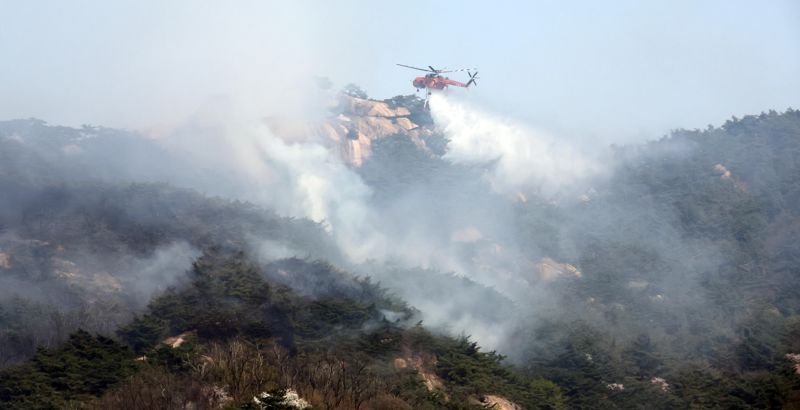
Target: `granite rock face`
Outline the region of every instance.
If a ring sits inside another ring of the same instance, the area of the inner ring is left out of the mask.
[[[400,106],[394,107],[383,101],[359,98],[342,94],[338,96],[337,106],[333,110],[335,114],[318,123],[301,126],[282,123],[275,120],[268,120],[268,125],[279,137],[291,140],[318,141],[339,153],[343,161],[352,166],[359,167],[372,154],[372,143],[376,140],[398,134],[405,135],[421,148],[427,149],[423,138],[432,134],[432,129],[414,123],[411,118],[412,114],[408,108]]]

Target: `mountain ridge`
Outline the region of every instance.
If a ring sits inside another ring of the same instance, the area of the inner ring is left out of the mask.
[[[368,202],[401,245],[409,227],[443,225],[423,235],[438,256],[454,257],[460,270],[409,264],[401,260],[350,261],[325,222],[281,216],[265,207],[147,180],[163,170],[132,167],[143,157],[168,154],[154,142],[100,127],[50,127],[35,119],[0,123],[0,279],[5,284],[0,303],[2,364],[9,367],[0,373],[0,401],[18,408],[76,405],[98,408],[116,406],[141,393],[131,408],[153,406],[177,408],[191,401],[195,406],[245,408],[262,392],[284,398],[288,389],[319,408],[474,408],[506,400],[523,408],[627,408],[647,401],[657,408],[791,408],[800,398],[795,356],[800,350],[800,290],[795,282],[800,251],[793,238],[800,219],[800,111],[786,110],[730,120],[717,129],[675,131],[667,138],[642,145],[612,148],[614,172],[609,178],[593,180],[590,195],[559,202],[540,195],[518,200],[493,192],[482,176],[496,164],[461,165],[403,132],[368,135],[370,151],[354,169],[371,190]],[[424,114],[414,112],[418,99],[398,97],[358,108],[367,114],[406,114],[425,124]],[[247,366],[268,354],[278,355],[257,366],[252,384],[242,385],[227,376],[221,359]],[[362,370],[351,378],[313,376],[314,361],[332,372],[338,360]],[[481,330],[476,339],[498,342],[498,351],[484,351],[476,340],[456,335],[464,329]],[[411,204],[415,212],[405,221],[394,214],[396,204]],[[174,395],[160,398],[151,388],[161,382],[173,386]],[[134,154],[113,162],[106,153],[127,146]],[[172,349],[161,341],[182,334],[186,342]],[[428,248],[411,249],[422,260]]]

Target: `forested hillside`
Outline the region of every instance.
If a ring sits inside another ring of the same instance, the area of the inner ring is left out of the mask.
[[[578,214],[570,246],[551,245],[554,252],[565,258],[575,258],[585,277],[564,284],[565,307],[579,307],[560,322],[546,321],[530,334],[533,361],[528,362],[532,374],[548,374],[565,392],[574,407],[596,407],[596,400],[608,400],[602,407],[625,407],[644,402],[665,408],[794,408],[798,402],[797,343],[800,327],[796,294],[800,289],[795,232],[800,221],[796,202],[800,151],[800,112],[790,110],[783,114],[774,112],[727,121],[722,127],[698,131],[678,131],[658,142],[616,149],[620,165],[613,178],[572,214],[560,209],[548,209],[562,225]],[[620,384],[602,391],[597,379]],[[523,210],[537,224],[543,223],[530,208]],[[534,232],[527,232],[532,241],[543,240]]]
[[[413,97],[389,99],[391,107],[408,106],[416,124],[428,127],[425,140],[412,140],[403,133],[372,140],[371,155],[353,172],[370,190],[357,219],[372,225],[357,231],[365,241],[383,242],[388,250],[360,260],[327,222],[283,216],[262,205],[203,191],[213,170],[193,171],[158,143],[130,133],[95,127],[55,127],[34,119],[0,122],[0,367],[0,408],[329,408],[333,409],[520,408],[532,409],[599,408],[800,408],[800,111],[774,112],[734,119],[705,130],[678,130],[655,142],[608,148],[608,171],[555,194],[533,189],[513,195],[498,191],[486,177],[499,161],[465,165],[447,157],[447,138]]]

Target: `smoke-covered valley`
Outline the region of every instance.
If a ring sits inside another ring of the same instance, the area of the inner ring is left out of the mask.
[[[790,0],[759,2],[452,2],[174,1],[36,1],[3,3],[0,30],[0,362],[0,409],[423,409],[800,409],[800,111],[795,110],[800,94],[800,5]]]
[[[596,400],[621,408],[657,393],[668,407],[698,399],[686,390],[691,383],[704,383],[722,371],[737,390],[737,378],[792,368],[785,355],[795,353],[797,287],[794,283],[797,219],[796,159],[800,118],[795,110],[734,119],[715,129],[676,131],[661,140],[629,146],[579,145],[515,120],[471,106],[465,99],[435,93],[427,110],[413,95],[381,101],[355,97],[352,93],[321,92],[329,114],[310,121],[269,116],[244,117],[234,104],[213,104],[170,131],[157,136],[93,126],[72,129],[33,119],[0,122],[0,280],[2,285],[2,363],[6,366],[29,358],[38,346],[56,348],[77,328],[110,336],[164,302],[151,302],[190,287],[201,256],[238,251],[264,271],[265,278],[313,300],[362,294],[375,282],[409,307],[383,302],[378,318],[406,329],[419,322],[439,335],[467,335],[485,349],[497,351],[527,374],[555,381],[574,408]],[[781,401],[795,396],[781,379]],[[748,392],[742,404],[768,399]],[[208,335],[198,326],[182,329]]]
[[[86,199],[76,186],[93,182],[105,188],[144,182],[191,189],[208,196],[246,202],[283,217],[306,219],[319,225],[319,240],[329,241],[331,249],[316,249],[247,232],[241,242],[263,261],[292,257],[328,260],[343,269],[382,282],[421,310],[421,320],[455,334],[469,334],[487,347],[498,348],[507,343],[522,314],[534,313],[550,303],[540,287],[541,277],[568,272],[577,259],[559,262],[533,242],[520,243],[519,211],[527,201],[578,203],[611,168],[599,165],[607,152],[584,153],[558,140],[471,108],[463,103],[435,95],[430,114],[419,107],[419,101],[409,100],[426,125],[409,124],[428,134],[430,145],[447,143],[447,149],[435,154],[425,140],[402,133],[382,136],[380,129],[362,129],[362,141],[342,135],[338,141],[315,133],[314,126],[301,124],[302,131],[278,135],[273,119],[244,119],[225,105],[208,107],[170,134],[156,139],[109,129],[86,127],[82,129],[51,127],[34,120],[7,123],[5,143],[24,155],[9,159],[7,175],[16,175],[59,188],[67,203],[58,205],[69,210]],[[463,280],[481,286],[501,300],[500,309],[475,302],[475,294],[453,292],[450,283]],[[331,117],[353,116],[356,121],[395,117],[408,120],[409,115],[370,116],[369,108],[384,103],[363,101],[367,108],[352,109],[341,103],[332,109]],[[152,206],[145,197],[123,205],[133,224],[153,224]],[[21,217],[28,203],[10,197],[4,208],[11,221]],[[345,150],[348,145],[371,147],[372,154],[357,166]],[[427,287],[425,276],[452,276],[420,298],[419,287]],[[154,278],[147,281],[154,290],[166,286]],[[401,270],[422,270],[411,280]],[[175,237],[170,240],[193,242],[193,238]],[[179,272],[188,268],[188,262],[174,268]],[[161,251],[154,248],[142,250],[144,254]],[[349,103],[352,97],[337,96]]]

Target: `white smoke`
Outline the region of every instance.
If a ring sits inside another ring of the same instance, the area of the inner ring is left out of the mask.
[[[128,271],[118,275],[123,284],[126,293],[137,303],[144,306],[149,302],[150,298],[170,286],[176,285],[181,279],[185,278],[185,273],[191,269],[192,262],[200,256],[201,252],[185,242],[179,241],[155,249],[151,255],[146,258],[134,260]]]
[[[470,164],[497,161],[496,165],[488,177],[494,189],[499,192],[512,194],[524,190],[534,189],[549,195],[586,178],[601,172],[602,168],[598,162],[577,148],[541,130],[487,113],[440,94],[433,94],[430,101],[431,114],[450,140],[445,158],[456,163]]]
[[[513,299],[523,294],[530,297],[533,288],[520,289],[520,268],[530,265],[513,244],[513,221],[502,200],[483,185],[477,187],[460,180],[450,180],[430,185],[421,180],[417,189],[404,192],[387,203],[372,202],[373,192],[357,172],[344,163],[337,150],[320,140],[292,140],[279,135],[257,118],[244,118],[234,104],[227,101],[197,115],[190,124],[170,139],[174,148],[184,152],[201,167],[209,167],[226,174],[220,180],[235,187],[206,186],[213,193],[248,200],[285,216],[307,218],[323,224],[350,262],[355,265],[370,261],[455,273],[492,288]],[[560,192],[570,185],[600,172],[600,165],[573,147],[546,134],[436,95],[431,102],[433,117],[451,141],[445,159],[457,163],[484,163],[495,161],[495,167],[486,175],[492,188],[503,194],[522,191]],[[415,285],[402,280],[389,280],[381,268],[367,273],[380,281],[393,283],[393,290],[422,310],[424,320],[435,327],[471,334],[485,346],[499,347],[513,330],[514,316],[510,311],[508,323],[490,323],[477,317],[483,306],[465,312],[471,297],[454,293],[445,300],[422,300],[414,297]],[[291,256],[306,257],[301,251],[252,237],[254,246],[265,260]],[[475,212],[492,208],[491,216]],[[467,204],[458,198],[469,194],[470,200]]]
[[[226,99],[219,104],[210,105],[196,115],[174,134],[165,139],[164,144],[184,158],[191,168],[210,171],[211,178],[192,178],[189,185],[206,193],[248,201],[274,211],[281,216],[306,218],[322,224],[352,260],[362,261],[377,253],[383,253],[377,248],[384,248],[385,241],[374,227],[377,216],[367,203],[372,191],[356,173],[343,162],[337,152],[314,140],[294,141],[275,134],[260,118],[244,115],[234,102]]]

